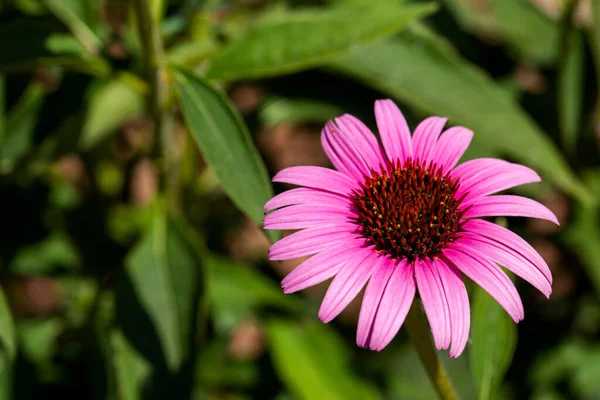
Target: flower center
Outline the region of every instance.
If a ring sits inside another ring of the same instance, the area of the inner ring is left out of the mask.
[[[357,216],[355,220],[359,227],[360,234],[374,245],[377,251],[384,252],[395,258],[405,258],[412,260],[419,258],[432,257],[440,253],[446,244],[455,240],[460,229],[462,216],[466,210],[460,211],[459,206],[462,200],[455,197],[459,184],[458,179],[442,173],[442,169],[430,164],[426,166],[415,160],[408,159],[402,167],[397,163],[390,163],[378,173],[373,171],[371,177],[367,177],[361,188],[355,192],[352,200]]]

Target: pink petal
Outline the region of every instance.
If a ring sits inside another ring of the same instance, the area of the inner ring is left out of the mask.
[[[335,123],[356,149],[360,150],[363,157],[370,167],[377,170],[381,165],[385,165],[387,161],[386,155],[377,140],[375,136],[367,126],[355,117],[349,114],[345,114],[335,119]]]
[[[429,117],[421,122],[416,128],[412,138],[414,153],[414,158],[426,162],[432,160],[437,140],[443,128],[447,121],[447,118],[435,117]]]
[[[437,270],[445,293],[450,315],[450,320],[452,340],[451,348],[449,353],[450,357],[458,357],[463,351],[468,340],[470,327],[470,309],[468,296],[466,288],[459,271],[452,264],[448,264],[439,258],[432,261],[432,268]]]
[[[273,182],[279,182],[320,189],[344,195],[350,194],[353,189],[359,187],[355,180],[340,172],[322,167],[312,166],[297,166],[283,169],[274,176]]]
[[[315,255],[302,263],[286,276],[281,283],[284,293],[289,294],[321,283],[337,274],[345,264],[349,262],[352,258],[364,253],[364,249],[359,247],[360,243],[356,241],[349,244],[339,245],[328,249]]]
[[[465,232],[460,234],[464,236],[456,242],[471,248],[471,251],[491,261],[496,262],[523,279],[529,282],[548,298],[552,291],[551,284],[541,272],[525,259],[522,257],[518,257],[513,253],[505,251],[501,246],[496,246],[481,240],[481,236]]]
[[[386,164],[387,160],[386,156],[374,135],[367,126],[363,124],[360,120],[349,114],[345,114],[335,119],[335,123],[343,134],[356,150],[360,153],[370,169],[379,170],[381,166]]]
[[[377,100],[375,103],[375,113],[377,125],[383,146],[390,161],[398,160],[402,163],[409,157],[413,156],[413,150],[410,132],[407,123],[400,110],[392,100]]]
[[[356,233],[356,226],[349,223],[343,223],[345,224],[321,226],[305,229],[285,237],[270,246],[269,251],[269,260],[286,260],[305,256],[315,254],[341,243],[345,243],[358,237]]]
[[[348,261],[337,274],[327,291],[322,303],[318,314],[320,319],[325,323],[329,322],[337,316],[356,296],[362,289],[371,276],[378,264],[375,259],[380,256],[370,248],[362,248],[359,252],[354,252],[348,257]]]
[[[264,228],[274,230],[289,230],[307,228],[330,224],[342,224],[350,221],[351,214],[348,208],[337,207],[334,205],[327,206],[321,205],[295,205],[276,210],[264,218]]]
[[[517,164],[507,163],[494,168],[489,168],[482,171],[475,175],[477,179],[460,179],[460,186],[457,192],[457,197],[461,197],[464,193],[468,193],[464,200],[467,202],[478,197],[481,197],[524,184],[542,181],[537,173],[530,168]]]
[[[324,205],[339,204],[346,206],[350,204],[347,197],[330,192],[317,189],[305,188],[293,188],[295,189],[288,190],[271,198],[264,206],[264,212],[266,213],[275,209],[287,206],[299,204]]]
[[[383,293],[394,270],[395,262],[387,257],[379,257],[376,262],[380,265],[376,266],[375,272],[371,278],[365,291],[360,311],[357,329],[357,345],[363,347],[367,347],[370,342],[375,318],[380,305]]]
[[[369,169],[359,152],[348,141],[340,132],[338,128],[331,121],[327,123],[322,131],[321,140],[325,152],[336,169],[345,174],[352,177],[358,181],[362,181],[364,174],[368,173]]]
[[[443,251],[443,255],[463,272],[467,276],[491,295],[507,312],[516,323],[524,318],[524,312],[522,302],[514,285],[508,277],[500,268],[490,261],[479,256],[470,250],[468,246],[461,245],[458,243],[451,243],[449,247]]]
[[[433,160],[437,165],[442,167],[443,173],[446,173],[452,169],[457,163],[467,149],[472,139],[473,135],[472,131],[463,127],[458,126],[447,129],[441,136],[436,144],[434,153]]]
[[[370,344],[370,349],[379,351],[386,347],[395,336],[403,323],[410,308],[415,295],[415,289],[414,268],[412,264],[408,264],[403,259],[395,268],[393,273],[384,291],[374,324]]]
[[[461,186],[469,186],[478,180],[480,175],[491,169],[498,169],[510,164],[510,163],[504,160],[492,158],[479,158],[464,162],[452,170],[451,176],[460,178]]]
[[[531,199],[520,196],[510,195],[496,195],[494,196],[479,198],[473,201],[470,209],[465,212],[462,218],[492,217],[493,216],[511,216],[537,218],[548,220],[555,223],[558,227],[559,223],[555,215],[546,207],[538,202]]]
[[[488,221],[477,219],[467,221],[463,226],[463,229],[480,235],[485,238],[491,243],[497,244],[522,256],[539,270],[546,278],[552,284],[552,274],[547,264],[537,251],[522,238],[508,229]]]
[[[418,289],[424,308],[426,314],[430,324],[437,349],[446,349],[450,346],[451,338],[451,331],[449,310],[445,292],[441,282],[438,270],[427,263],[415,260],[414,264],[416,281]]]

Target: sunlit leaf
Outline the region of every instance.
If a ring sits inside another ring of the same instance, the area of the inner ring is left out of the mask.
[[[208,74],[209,78],[234,79],[275,75],[293,72],[316,66],[333,57],[347,52],[359,45],[388,35],[403,28],[409,23],[432,12],[436,8],[429,4],[423,5],[408,5],[393,7],[342,7],[326,11],[302,12],[264,22],[251,29],[247,34],[235,41],[216,58]]]
[[[144,108],[143,96],[129,85],[119,81],[113,80],[94,87],[90,94],[89,104],[82,135],[79,144],[84,149],[89,149],[100,142],[128,121],[141,114]]]
[[[164,215],[163,207],[156,206],[155,215],[151,226],[146,234],[129,255],[126,261],[126,270],[136,299],[147,314],[159,340],[168,368],[176,372],[189,355],[189,347],[195,327],[196,309],[200,293],[202,264],[195,245],[189,238],[183,226]],[[124,327],[126,335],[136,335],[141,340],[145,340],[138,335],[149,335],[149,332],[132,332],[126,329],[134,327]],[[123,303],[118,301],[118,307],[124,307]],[[121,297],[121,301],[127,301],[127,297]],[[122,319],[120,323],[128,323]],[[134,341],[133,345],[140,345]]]
[[[471,371],[479,389],[479,400],[491,399],[498,389],[511,362],[516,346],[517,336],[516,325],[502,307],[486,292],[482,288],[477,288],[473,297],[472,314],[470,357]]]
[[[378,395],[374,389],[356,376],[349,368],[347,350],[335,333],[327,325],[313,324],[300,325],[283,321],[274,321],[268,324],[268,336],[272,351],[273,361],[278,374],[289,389],[298,399],[329,399],[333,400],[366,399],[377,399]]]
[[[474,66],[442,48],[432,47],[430,41],[423,41],[420,35],[405,31],[399,39],[385,40],[362,48],[331,64],[335,70],[343,72],[364,82],[424,113],[449,117],[450,123],[463,125],[475,131],[475,139],[493,150],[501,152],[538,170],[544,178],[582,201],[590,203],[594,201],[589,192],[574,174],[552,141],[510,97]]]
[[[272,188],[263,162],[244,123],[223,96],[208,84],[188,73],[178,70],[176,82],[184,116],[191,134],[207,162],[214,170],[225,191],[235,204],[255,222],[261,225],[264,216],[263,207],[265,203],[272,195]]]
[[[110,335],[110,342],[112,350],[112,360],[116,378],[116,386],[119,399],[126,400],[136,400],[143,399],[143,388],[145,380],[148,379],[151,371],[147,361],[140,355],[136,351],[120,331],[113,331]]]
[[[99,4],[92,0],[43,0],[46,5],[64,24],[68,26],[74,35],[85,48],[92,54],[96,54],[102,45],[102,43],[95,31],[98,22],[99,14]]]

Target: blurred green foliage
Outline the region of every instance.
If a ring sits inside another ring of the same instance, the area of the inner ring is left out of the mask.
[[[403,332],[380,354],[355,346],[356,306],[327,326],[316,318],[322,287],[304,294],[283,295],[277,281],[296,264],[267,261],[267,245],[278,236],[260,231],[264,202],[284,187],[270,185],[270,176],[287,165],[325,163],[318,134],[324,121],[349,111],[374,128],[373,100],[391,96],[401,105],[412,128],[425,115],[442,115],[475,131],[474,142],[464,158],[498,156],[538,169],[545,184],[519,189],[547,204],[560,218],[561,228],[511,219],[508,224],[539,250],[553,269],[554,291],[550,301],[519,281],[527,318],[517,326],[484,291],[471,286],[472,330],[466,353],[457,360],[439,354],[464,399],[597,399],[600,392],[600,209],[600,90],[600,1],[461,0],[5,0],[0,2],[0,199],[3,224],[0,245],[0,399],[60,398],[119,399],[433,399],[436,395]]]

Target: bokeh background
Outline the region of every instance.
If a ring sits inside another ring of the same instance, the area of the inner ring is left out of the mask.
[[[326,284],[295,295],[283,295],[278,281],[303,260],[268,262],[268,244],[279,236],[261,231],[262,204],[285,186],[270,184],[270,177],[282,168],[297,165],[329,165],[320,145],[320,130],[326,120],[346,112],[354,114],[374,129],[373,100],[390,97],[397,101],[413,128],[425,116],[439,115],[475,131],[474,142],[464,158],[500,157],[536,168],[545,182],[517,190],[542,202],[555,212],[562,224],[559,229],[544,222],[514,218],[498,221],[522,235],[545,257],[554,274],[553,294],[549,300],[517,278],[527,317],[517,327],[487,295],[471,286],[472,328],[468,350],[456,361],[439,352],[463,399],[600,399],[600,218],[597,201],[600,196],[600,2],[556,0],[444,0],[431,2],[366,0],[0,0],[0,399],[342,399],[436,399],[435,394],[404,331],[380,354],[355,346],[358,301],[328,326],[318,322],[317,312]]]

